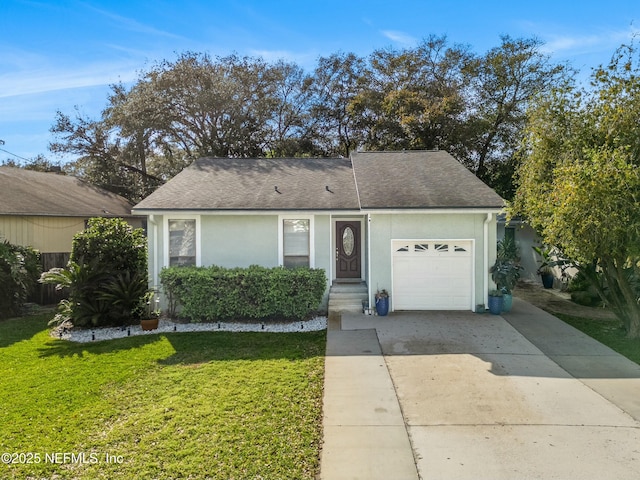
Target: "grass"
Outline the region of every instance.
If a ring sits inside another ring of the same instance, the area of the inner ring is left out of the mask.
[[[95,479],[139,478],[156,479],[313,479],[317,472],[321,433],[321,413],[325,332],[288,334],[209,332],[140,336],[87,344],[78,344],[50,338],[46,327],[50,314],[0,321],[0,452],[29,454],[18,459],[35,463],[0,464],[0,478]]]
[[[640,340],[636,339],[631,339],[627,337],[621,321],[617,319],[596,319],[570,316],[565,314],[553,313],[553,315],[559,318],[575,328],[581,331],[595,339],[636,363],[640,365]]]

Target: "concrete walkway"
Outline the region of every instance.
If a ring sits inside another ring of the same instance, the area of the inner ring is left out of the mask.
[[[385,318],[347,314],[328,331],[324,407],[324,437],[320,479],[467,479],[472,480],[556,479],[640,479],[640,367],[539,309],[516,299],[512,312],[503,317],[465,312],[430,312],[393,314]]]

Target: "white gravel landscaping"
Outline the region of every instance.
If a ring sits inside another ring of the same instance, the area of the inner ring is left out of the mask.
[[[139,325],[122,328],[69,329],[62,325],[51,330],[52,337],[80,343],[87,343],[97,341],[120,338],[138,335],[150,335],[159,333],[213,331],[248,332],[271,332],[282,333],[319,331],[327,328],[327,317],[316,317],[310,320],[297,322],[277,323],[233,323],[229,322],[197,323],[177,323],[167,319],[160,319],[158,329],[147,331],[143,331]]]

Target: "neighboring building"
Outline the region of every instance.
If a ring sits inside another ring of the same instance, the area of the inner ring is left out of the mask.
[[[134,214],[148,216],[149,262],[152,281],[157,287],[159,272],[163,266],[188,264],[244,267],[254,264],[270,267],[303,265],[326,270],[328,286],[354,282],[365,286],[365,295],[373,306],[375,291],[385,289],[390,293],[391,310],[474,310],[477,304],[485,305],[490,284],[488,271],[496,259],[496,217],[503,207],[503,199],[445,151],[406,151],[402,152],[364,152],[353,154],[350,159],[250,159],[204,158],[197,161],[134,207]]]
[[[133,217],[131,213],[131,204],[124,198],[107,191],[88,184],[74,177],[53,173],[47,173],[11,167],[0,167],[0,241],[8,241],[14,244],[32,247],[41,253],[44,269],[65,266],[70,254],[73,236],[84,229],[87,220],[92,217],[124,217],[135,227],[142,226],[142,219]]]
[[[531,281],[541,283],[539,274],[537,272],[539,266],[538,257],[532,247],[540,247],[541,244],[538,236],[533,228],[519,218],[514,218],[507,224],[506,215],[499,215],[497,225],[497,236],[500,241],[507,236],[511,237],[517,244],[519,256],[519,263],[522,268],[520,275],[521,280]]]
[[[520,275],[520,280],[540,284],[542,284],[541,278],[538,272],[540,266],[541,260],[539,256],[535,251],[533,247],[542,247],[543,243],[536,231],[525,221],[523,221],[520,217],[514,218],[507,222],[506,215],[500,214],[497,220],[497,236],[500,241],[508,236],[514,239],[518,248],[519,254],[519,263],[522,268]],[[555,277],[554,284],[554,288],[564,289],[567,283],[578,271],[572,267],[559,268],[561,267],[553,267],[552,271]]]

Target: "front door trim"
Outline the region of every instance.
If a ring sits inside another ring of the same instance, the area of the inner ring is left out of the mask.
[[[332,263],[334,270],[333,274],[334,280],[363,279],[363,267],[365,258],[364,245],[364,226],[362,217],[354,218],[334,218],[332,220],[333,233],[332,238],[332,255],[333,259]],[[355,247],[354,255],[357,255],[357,271],[346,275],[341,274],[338,262],[338,258],[341,247],[338,237],[341,229],[345,227],[345,224],[357,224],[358,228],[358,236]]]

